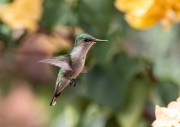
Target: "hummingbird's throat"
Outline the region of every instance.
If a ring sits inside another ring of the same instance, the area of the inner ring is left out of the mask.
[[[81,46],[78,46],[74,47],[70,54],[71,56],[81,58],[85,58],[89,50],[92,46],[94,43],[91,44],[90,42],[90,44]]]

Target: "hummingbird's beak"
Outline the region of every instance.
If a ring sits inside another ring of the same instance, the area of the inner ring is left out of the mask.
[[[95,39],[95,42],[107,42],[108,40]]]

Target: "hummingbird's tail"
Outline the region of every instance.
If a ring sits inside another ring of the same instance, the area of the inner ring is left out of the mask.
[[[57,100],[57,96],[58,98],[59,96],[61,93],[61,92],[57,94],[55,93],[52,98],[50,104],[50,106],[52,106],[56,105]]]

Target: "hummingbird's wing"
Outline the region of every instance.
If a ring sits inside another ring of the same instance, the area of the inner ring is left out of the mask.
[[[59,67],[63,68],[67,70],[72,70],[72,69],[69,63],[70,61],[70,57],[69,57],[66,55],[62,56],[61,56],[49,58],[38,61],[39,62],[46,63]]]

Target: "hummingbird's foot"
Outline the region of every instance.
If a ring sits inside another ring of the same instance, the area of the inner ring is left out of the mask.
[[[75,87],[77,85],[76,80],[77,79],[72,79],[70,83],[71,86]]]

